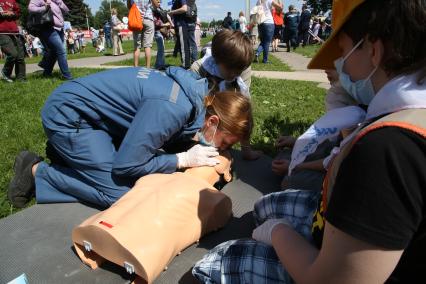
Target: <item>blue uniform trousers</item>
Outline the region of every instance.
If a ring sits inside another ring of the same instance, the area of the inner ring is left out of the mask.
[[[135,181],[118,177],[112,174],[112,165],[116,154],[116,150],[111,137],[106,131],[90,128],[78,129],[74,132],[62,132],[45,129],[45,131],[51,144],[56,152],[64,162],[65,165],[48,164],[44,162],[40,163],[37,169],[35,177],[36,187],[36,199],[38,203],[85,202],[97,205],[103,207],[108,207],[128,191]]]

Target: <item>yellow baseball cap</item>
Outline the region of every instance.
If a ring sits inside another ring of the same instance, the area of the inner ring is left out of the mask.
[[[338,45],[338,40],[337,36],[345,23],[350,17],[352,13],[358,6],[367,0],[334,0],[332,7],[332,33],[316,54],[312,59],[308,65],[308,69],[334,69],[334,62],[337,58],[341,57],[341,51]]]

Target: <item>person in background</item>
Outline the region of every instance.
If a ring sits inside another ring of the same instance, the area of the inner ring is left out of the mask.
[[[283,16],[283,10],[280,8],[272,8],[272,13],[274,21],[275,28],[274,29],[274,34],[272,44],[272,52],[278,52],[278,45],[282,37],[283,26],[284,22]]]
[[[143,27],[142,31],[133,31],[134,51],[134,65],[135,67],[139,66],[140,49],[144,48],[146,64],[147,69],[151,67],[151,50],[154,38],[154,34],[155,30],[153,14],[152,7],[152,0],[127,0],[127,7],[130,9],[134,2],[141,13],[143,20]]]
[[[0,0],[0,48],[6,57],[6,61],[0,73],[0,79],[10,83],[12,82],[11,75],[14,67],[17,80],[26,80],[25,51],[24,43],[19,32],[18,26],[16,21],[20,18],[20,9],[18,3],[14,0]]]
[[[201,20],[197,17],[196,25],[195,30],[195,40],[197,48],[198,51],[201,47]]]
[[[75,52],[75,47],[74,32],[73,34],[72,30],[68,29],[66,32],[66,39],[68,51],[70,54],[74,54],[76,51]]]
[[[167,21],[168,22],[164,23],[160,14],[157,9],[161,9],[161,1],[157,0],[152,0],[153,9],[153,13],[155,29],[154,39],[156,40],[157,46],[157,53],[156,60],[154,65],[155,69],[161,70],[165,70],[167,67],[165,60],[165,48],[164,39],[167,35],[168,31],[171,27],[172,20],[167,15]]]
[[[256,16],[255,14],[251,14],[250,17],[250,38],[253,46],[254,48],[257,44],[258,34],[258,25],[255,20]]]
[[[190,2],[186,0],[173,0],[172,9],[168,14],[173,17],[175,27],[176,35],[179,41],[180,41],[181,57],[182,64],[184,68],[189,69],[192,63],[198,59],[198,51],[197,46],[195,40],[195,36],[196,16],[189,16],[186,14],[189,8],[188,5]]]
[[[99,35],[99,30],[97,30],[93,27],[90,28],[91,34],[92,45],[94,48],[98,48],[97,47]]]
[[[308,41],[309,37],[309,31],[311,24],[310,25],[311,17],[311,13],[306,4],[303,4],[302,8],[302,12],[300,16],[300,20],[298,28],[299,32],[299,41],[298,43],[302,42],[302,47],[310,43]]]
[[[117,11],[114,7],[111,11],[112,14],[111,19],[112,26],[113,42],[113,56],[123,55],[124,53],[119,35],[121,23],[117,16]]]
[[[103,28],[105,36],[105,47],[108,48],[112,48],[113,46],[112,39],[112,35],[111,30],[112,30],[111,26],[110,21],[105,21]]]
[[[269,47],[272,41],[274,33],[274,20],[272,14],[272,7],[282,9],[282,5],[279,1],[275,0],[258,0],[257,5],[260,6],[260,4],[263,8],[265,19],[262,23],[259,24],[260,43],[257,50],[255,54],[255,62],[259,62],[259,56],[263,51],[263,58],[262,63],[266,64],[268,61]]]
[[[32,41],[32,45],[33,53],[35,56],[39,56],[42,55],[43,51],[43,45],[41,43],[40,39],[38,37],[34,37]]]
[[[79,29],[78,28],[78,33],[80,48],[80,52],[83,53],[85,52],[86,44],[86,42],[84,38],[85,36],[84,32]]]
[[[247,31],[247,20],[245,16],[244,17],[244,13],[242,10],[239,14],[239,18],[238,19],[240,26],[240,30],[242,33],[246,33]]]
[[[297,34],[299,23],[299,15],[292,4],[289,7],[289,12],[286,13],[284,21],[285,25],[285,36],[287,48],[287,52],[290,52],[290,49],[292,46],[294,51],[297,47],[298,43],[297,42]]]
[[[64,14],[68,13],[69,9],[62,0],[30,0],[28,8],[30,12],[44,12],[49,6],[54,16],[54,23],[53,27],[47,27],[42,30],[40,35],[40,39],[45,49],[42,61],[38,65],[44,69],[43,76],[51,76],[53,68],[57,60],[63,77],[66,80],[72,80],[72,75],[68,68],[67,55],[65,48],[64,31]]]
[[[318,36],[320,28],[320,24],[318,18],[316,17],[314,17],[313,22],[311,29],[312,33],[312,37],[309,37],[312,39],[308,40],[313,43],[319,43],[321,38]]]
[[[76,52],[80,52],[81,50],[79,38],[79,35],[77,30],[73,30],[72,32],[74,41],[74,48]]]
[[[231,14],[231,12],[228,12],[226,17],[224,18],[222,26],[224,27],[222,28],[228,29],[232,29],[232,25],[233,21]]]

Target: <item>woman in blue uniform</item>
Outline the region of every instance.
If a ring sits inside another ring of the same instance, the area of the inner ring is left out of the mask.
[[[14,167],[15,175],[9,186],[8,197],[14,206],[23,207],[35,194],[37,203],[85,202],[107,208],[129,190],[138,178],[151,173],[171,173],[181,168],[201,166],[214,166],[217,162],[218,150],[225,149],[250,135],[252,118],[250,100],[237,92],[208,92],[207,81],[190,72],[180,68],[169,68],[165,73],[145,68],[122,68],[98,73],[68,82],[57,88],[47,100],[41,114],[43,126],[48,139],[48,156],[53,163],[47,164],[36,154],[26,151],[21,152],[16,158]]]

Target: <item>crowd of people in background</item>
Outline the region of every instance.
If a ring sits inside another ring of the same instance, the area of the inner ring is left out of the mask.
[[[258,1],[257,5],[250,11],[250,16],[249,21],[241,10],[237,19],[232,19],[232,13],[228,12],[222,23],[222,28],[235,30],[239,30],[250,37],[255,47],[260,39],[257,57],[265,48],[265,46],[272,44],[272,52],[278,51],[278,46],[280,42],[285,44],[288,52],[295,49],[300,46],[305,47],[306,45],[319,44],[323,43],[330,35],[332,31],[331,26],[331,11],[326,17],[321,13],[317,15],[313,14],[306,4],[303,5],[301,14],[293,5],[288,6],[288,12],[285,12],[282,2],[278,0],[269,0],[265,1]]]
[[[284,42],[289,52],[299,46],[322,43],[331,34],[331,13],[326,17],[322,15],[313,15],[306,5],[303,5],[301,14],[294,6],[290,5],[286,13],[280,0],[259,1],[246,18],[245,12],[240,12],[237,18],[233,19],[229,11],[220,26],[201,27],[201,21],[197,15],[188,16],[188,11],[194,10],[195,1],[183,0],[172,0],[170,12],[162,9],[160,0],[128,0],[128,8],[135,2],[144,20],[144,27],[142,31],[133,33],[133,42],[134,66],[139,66],[140,49],[143,48],[146,60],[146,67],[152,66],[163,71],[168,65],[165,58],[165,40],[174,41],[175,45],[173,53],[174,57],[181,56],[182,66],[187,69],[198,59],[201,48],[201,37],[215,34],[222,29],[239,30],[250,38],[253,45],[257,50],[255,60],[259,61],[259,54],[264,53],[262,62],[267,64],[269,48],[272,44],[272,52],[278,51],[279,44]],[[111,52],[113,56],[125,55],[122,44],[124,33],[129,40],[129,35],[123,32],[127,27],[121,19],[126,15],[118,15],[116,8],[111,8],[111,18],[105,21],[99,29],[91,27],[85,32],[80,28],[64,27],[64,16],[69,10],[61,0],[31,0],[29,4],[29,11],[36,12],[51,6],[55,16],[55,22],[53,27],[37,35],[30,34],[18,24],[19,8],[15,0],[2,0],[16,4],[15,13],[15,17],[4,15],[9,19],[16,22],[16,28],[12,27],[13,33],[4,37],[14,37],[11,43],[15,45],[14,50],[23,50],[15,61],[21,65],[25,64],[21,54],[25,57],[44,56],[39,65],[47,76],[51,75],[50,65],[58,61],[64,78],[72,78],[69,72],[67,64],[67,54],[85,53],[87,43],[91,41],[91,45],[100,53]],[[151,49],[155,39],[157,47],[156,63],[151,64]],[[3,80],[10,81],[9,62],[4,69],[2,76]],[[0,51],[0,58],[6,58],[6,53]],[[260,10],[263,14],[260,18]]]

